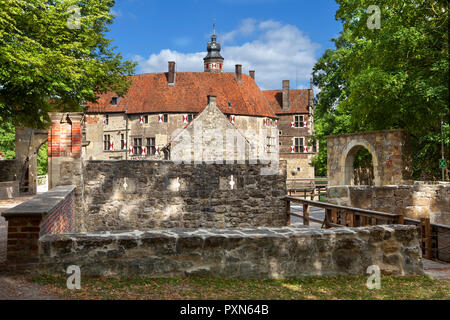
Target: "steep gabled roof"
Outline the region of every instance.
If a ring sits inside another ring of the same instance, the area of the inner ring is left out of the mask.
[[[274,118],[276,117],[264,95],[252,78],[247,75],[242,74],[242,82],[237,81],[234,73],[224,73],[216,74],[201,72],[177,72],[175,85],[168,85],[167,73],[161,73],[145,74],[132,76],[132,84],[127,94],[120,99],[117,106],[111,106],[111,100],[115,95],[111,93],[101,95],[97,104],[88,104],[86,113],[125,112],[129,114],[175,112],[200,113],[208,103],[207,95],[216,95],[218,108],[225,114],[262,116]]]
[[[272,90],[262,91],[268,101],[272,109],[276,115],[289,114],[308,113],[309,90],[305,89],[298,90],[290,90],[290,107],[288,111],[282,111],[282,90]]]

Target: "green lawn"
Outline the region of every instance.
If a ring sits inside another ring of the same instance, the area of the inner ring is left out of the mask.
[[[367,277],[314,277],[301,279],[281,280],[252,280],[197,278],[173,279],[125,278],[82,279],[81,290],[73,291],[66,289],[66,279],[44,276],[33,276],[30,280],[43,286],[49,294],[66,299],[160,299],[164,300],[179,299],[185,300],[196,299],[208,300],[213,299],[248,300],[252,299],[275,300],[330,299],[360,300],[371,299],[423,299],[450,300],[450,281],[443,281],[435,280],[426,276],[404,277],[381,277],[381,290],[370,290],[365,286]]]

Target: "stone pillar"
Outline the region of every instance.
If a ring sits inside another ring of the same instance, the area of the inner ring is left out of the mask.
[[[81,174],[81,167],[82,123],[81,124],[83,113],[70,113],[66,114],[60,113],[49,113],[52,124],[49,134],[49,189],[53,188],[59,185],[64,185],[77,184],[79,181],[76,176],[73,177],[74,181],[72,181],[72,177],[69,176],[72,170],[70,167],[77,168],[77,175]],[[62,127],[64,127],[64,135],[63,139],[61,138],[62,132]]]

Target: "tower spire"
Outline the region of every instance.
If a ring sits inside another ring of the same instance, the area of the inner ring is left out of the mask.
[[[220,53],[221,49],[221,45],[217,41],[217,39],[215,27],[215,23],[213,23],[213,32],[211,38],[211,42],[208,43],[207,49],[208,53],[204,60],[204,71],[212,73],[221,73],[223,70],[223,63],[224,59]]]

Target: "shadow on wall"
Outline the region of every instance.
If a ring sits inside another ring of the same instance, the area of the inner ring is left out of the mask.
[[[279,174],[274,176],[264,176],[259,173],[265,165],[257,164],[192,165],[188,164],[179,165],[169,161],[86,161],[84,172],[84,213],[82,219],[85,231],[101,231],[164,228],[219,228],[263,226],[285,226],[288,220],[285,209],[286,203],[283,198],[286,194],[286,163],[280,163]]]

